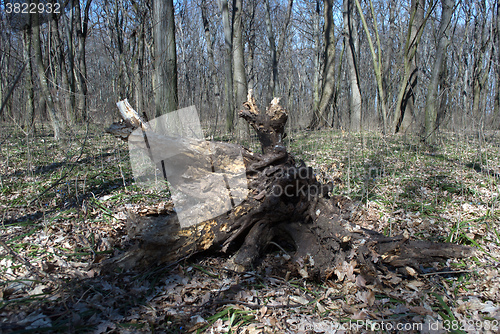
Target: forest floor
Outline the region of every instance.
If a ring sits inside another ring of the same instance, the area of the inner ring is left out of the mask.
[[[223,254],[198,256],[169,266],[158,266],[142,272],[123,272],[101,273],[99,263],[126,250],[131,241],[127,238],[126,211],[132,210],[142,214],[156,214],[170,209],[169,193],[144,191],[133,184],[127,145],[102,133],[102,128],[72,133],[70,142],[56,143],[43,128],[33,137],[10,133],[13,129],[1,129],[0,146],[0,333],[56,332],[99,333],[282,333],[449,332],[499,332],[500,323],[500,133],[488,133],[483,136],[447,133],[442,135],[435,147],[424,146],[415,138],[399,136],[382,136],[376,133],[352,134],[340,132],[294,132],[286,140],[291,152],[314,168],[320,180],[335,184],[333,193],[347,196],[359,203],[350,220],[355,224],[392,236],[407,233],[413,238],[467,245],[478,249],[474,257],[437,264],[438,272],[421,268],[422,274],[410,269],[405,273],[387,273],[391,286],[369,286],[358,274],[353,263],[344,263],[345,273],[325,282],[311,282],[298,277],[286,277],[273,269],[288,261],[287,253],[278,247],[270,249],[253,272],[237,273],[223,268],[227,257]]]

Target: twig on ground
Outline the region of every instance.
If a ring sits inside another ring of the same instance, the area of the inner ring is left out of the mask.
[[[15,259],[25,265],[28,269],[30,271],[34,274],[40,279],[48,275],[42,273],[39,268],[37,268],[34,266],[27,260],[22,257],[17,253],[9,246],[2,240],[0,238],[0,245]]]

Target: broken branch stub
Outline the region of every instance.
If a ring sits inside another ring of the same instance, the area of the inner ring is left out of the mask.
[[[128,136],[129,154],[136,185],[144,189],[152,188],[158,190],[167,190],[167,182],[181,228],[189,227],[216,217],[230,210],[241,203],[247,196],[248,191],[245,165],[242,157],[241,148],[223,143],[209,142],[204,140],[196,108],[192,106],[168,113],[146,123],[142,120],[137,112],[125,100],[118,103],[124,123],[132,131]]]

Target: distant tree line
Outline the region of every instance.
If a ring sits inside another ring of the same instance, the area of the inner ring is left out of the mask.
[[[150,119],[178,108],[194,104],[198,109],[203,126],[212,134],[234,133],[244,137],[249,129],[235,117],[251,88],[261,105],[276,97],[290,110],[291,128],[333,128],[348,131],[377,130],[386,134],[402,132],[416,133],[430,141],[440,129],[475,131],[500,128],[500,0],[408,0],[234,0],[230,1],[172,0],[66,0],[58,13],[44,11],[31,14],[12,13],[12,0],[4,0],[0,7],[0,101],[5,102],[0,117],[2,121],[16,124],[25,130],[33,131],[38,121],[50,120],[56,138],[61,137],[65,130],[86,122],[109,122],[116,112],[115,102],[128,97],[134,107]],[[37,0],[33,4],[48,4]]]

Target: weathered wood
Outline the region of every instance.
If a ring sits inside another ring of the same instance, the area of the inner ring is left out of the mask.
[[[227,265],[233,269],[242,271],[250,268],[262,254],[270,242],[285,243],[294,247],[288,268],[295,268],[300,275],[314,279],[326,279],[334,276],[345,262],[355,260],[362,275],[369,281],[375,281],[379,272],[387,272],[390,267],[412,267],[418,271],[421,265],[443,260],[443,259],[469,256],[473,250],[463,246],[410,240],[407,235],[389,238],[372,231],[356,228],[349,221],[355,203],[343,196],[330,196],[331,185],[324,185],[316,180],[313,170],[302,163],[297,163],[287,151],[283,142],[287,113],[275,98],[264,113],[260,112],[250,93],[248,99],[239,115],[247,121],[257,133],[262,145],[262,154],[252,152],[236,145],[220,144],[219,150],[238,148],[242,153],[247,171],[249,195],[243,202],[232,210],[217,217],[188,228],[181,228],[175,212],[154,216],[141,216],[129,211],[128,225],[130,238],[135,241],[135,245],[125,253],[106,262],[126,268],[142,267],[160,263],[171,263],[203,251],[222,252],[233,254]],[[187,154],[201,143],[186,139],[182,146]],[[124,121],[125,127],[141,126],[140,122]]]

